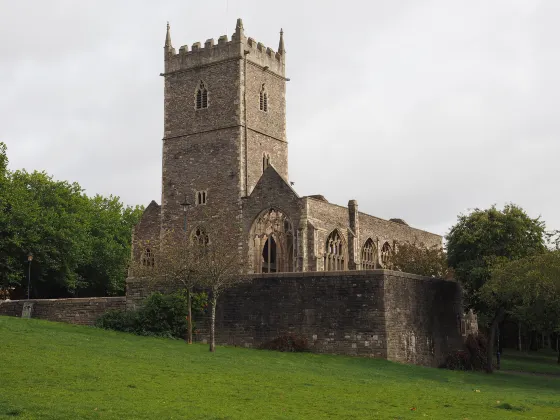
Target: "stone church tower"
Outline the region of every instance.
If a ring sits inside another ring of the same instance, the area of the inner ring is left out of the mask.
[[[284,180],[288,178],[288,154],[286,137],[285,68],[285,53],[282,31],[280,37],[278,53],[245,36],[242,20],[238,18],[235,32],[230,41],[226,35],[219,37],[217,44],[210,38],[202,46],[198,41],[190,48],[186,45],[179,48],[179,53],[173,48],[168,24],[164,50],[165,71],[164,110],[161,229],[184,229],[182,203],[189,203],[186,213],[188,228],[204,222],[209,214],[231,220],[241,217],[243,198],[249,196],[267,166],[272,164]]]

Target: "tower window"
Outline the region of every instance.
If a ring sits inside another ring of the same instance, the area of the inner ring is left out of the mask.
[[[200,83],[196,91],[196,96],[195,105],[196,109],[203,109],[208,108],[208,91],[204,83],[205,82],[200,81]]]
[[[260,110],[264,112],[268,112],[268,94],[265,87],[265,84],[263,83],[261,88],[260,95]]]
[[[270,155],[268,154],[263,154],[263,161],[262,166],[263,172],[264,172],[266,168],[270,165]]]
[[[146,248],[142,256],[142,265],[145,266],[152,267],[156,264],[154,264],[155,260],[154,256],[149,248]]]
[[[195,201],[196,205],[205,205],[207,202],[207,191],[197,191],[196,194]]]

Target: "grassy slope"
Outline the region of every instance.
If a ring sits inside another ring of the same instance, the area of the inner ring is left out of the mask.
[[[80,418],[151,419],[193,418],[208,419],[323,419],[394,418],[472,419],[560,418],[560,379],[526,375],[466,373],[402,365],[380,360],[309,354],[288,354],[235,348],[219,347],[216,354],[209,354],[205,345],[187,345],[180,341],[149,338],[43,321],[0,317],[0,418],[76,419]],[[504,403],[510,404],[514,409],[504,409]]]
[[[560,364],[557,364],[558,354],[552,350],[544,349],[534,352],[528,353],[507,349],[505,352],[503,361],[501,364],[502,369],[507,370],[549,374],[560,375]]]

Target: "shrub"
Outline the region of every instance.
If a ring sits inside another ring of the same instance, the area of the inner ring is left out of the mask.
[[[185,338],[187,330],[187,320],[188,310],[186,294],[182,291],[166,295],[156,292],[147,297],[139,309],[131,311],[112,310],[102,315],[96,322],[97,327],[147,336],[156,336],[174,338]],[[193,316],[202,314],[206,303],[207,297],[205,293],[193,295],[192,304]]]
[[[292,334],[285,334],[287,335],[282,335],[272,340],[262,344],[259,347],[259,349],[286,352],[305,352],[309,351],[308,341],[305,337],[299,336]]]
[[[132,333],[137,333],[138,321],[137,311],[111,310],[105,313],[99,318],[96,321],[95,326],[100,328],[113,330]]]
[[[480,333],[476,335],[470,334],[464,342],[465,349],[452,352],[447,357],[442,367],[452,370],[484,370],[486,366],[487,338]]]

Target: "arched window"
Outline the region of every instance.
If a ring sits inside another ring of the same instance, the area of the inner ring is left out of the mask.
[[[361,266],[363,270],[371,269],[375,269],[376,265],[377,257],[377,247],[374,241],[370,237],[365,243],[362,249],[361,254]]]
[[[326,243],[326,250],[324,260],[324,271],[338,271],[346,269],[346,256],[347,252],[346,245],[342,237],[339,233],[338,230],[334,230],[328,237]]]
[[[208,91],[203,81],[200,81],[200,83],[196,91],[196,96],[195,105],[196,109],[203,109],[208,108]]]
[[[389,242],[385,242],[382,247],[381,250],[381,262],[384,268],[389,268],[391,264],[392,250],[391,246],[390,246]]]
[[[152,252],[149,248],[146,248],[142,256],[142,265],[144,266],[153,267],[155,261],[154,256]]]
[[[193,244],[203,245],[207,245],[209,242],[209,238],[207,234],[203,228],[199,227],[198,227],[193,231],[192,236],[192,240]]]
[[[284,213],[276,209],[272,208],[263,212],[255,220],[251,229],[251,239],[250,251],[252,255],[254,272],[259,273],[286,272],[294,271],[295,263],[295,242],[293,226],[290,220]]]
[[[260,95],[260,110],[264,112],[268,112],[268,94],[265,87],[265,84],[263,83],[261,88]]]

